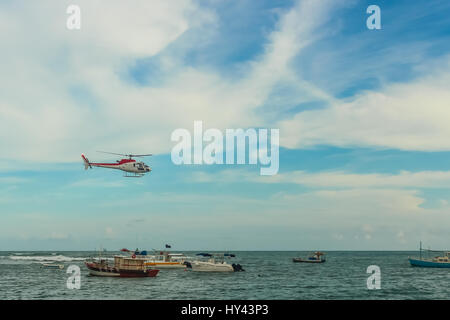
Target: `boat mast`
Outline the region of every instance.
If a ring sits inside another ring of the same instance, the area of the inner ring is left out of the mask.
[[[420,260],[422,260],[422,243],[420,240]]]

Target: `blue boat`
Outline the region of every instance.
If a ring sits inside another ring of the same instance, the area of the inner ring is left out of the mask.
[[[324,256],[326,254],[318,251],[316,252],[305,259],[306,258],[293,258],[293,262],[308,263],[324,263],[326,260]]]
[[[448,251],[426,250],[422,249],[422,246],[420,242],[420,257],[418,258],[409,258],[410,265],[416,267],[441,268],[450,268],[450,252]],[[423,258],[422,255],[422,251],[425,251],[429,253],[432,252],[443,252],[443,256],[436,256],[432,258]]]

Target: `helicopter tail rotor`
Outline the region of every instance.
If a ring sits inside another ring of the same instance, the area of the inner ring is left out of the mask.
[[[86,171],[88,168],[92,168],[92,167],[89,161],[84,155],[83,153],[81,156],[84,162],[84,166]]]

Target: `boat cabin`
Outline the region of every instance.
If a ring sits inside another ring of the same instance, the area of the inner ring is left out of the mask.
[[[443,262],[450,263],[450,252],[444,252],[444,255],[442,257],[438,256],[433,259],[434,262]]]
[[[145,270],[146,268],[145,264],[145,260],[128,257],[120,256],[114,256],[114,264],[115,268],[122,270]]]

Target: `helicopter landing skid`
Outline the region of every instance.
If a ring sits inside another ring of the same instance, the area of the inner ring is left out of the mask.
[[[136,173],[132,174],[128,174],[126,173],[122,176],[125,177],[139,178],[144,176],[144,174]]]

